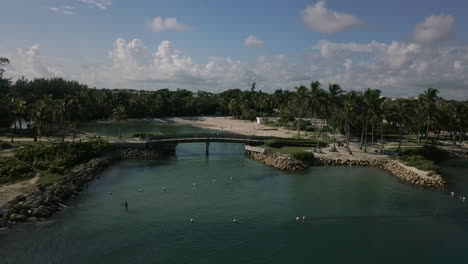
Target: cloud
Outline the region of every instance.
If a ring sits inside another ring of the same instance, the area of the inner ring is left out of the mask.
[[[453,68],[456,72],[460,73],[463,72],[464,68],[463,63],[461,61],[457,60],[455,62],[454,60]]]
[[[78,0],[83,3],[88,4],[89,7],[98,8],[103,10],[108,8],[108,7],[112,5],[112,0]]]
[[[370,53],[379,48],[385,47],[385,44],[380,43],[373,41],[368,44],[360,44],[351,42],[347,43],[334,43],[326,40],[322,40],[312,47],[315,49],[321,50],[320,51],[321,56],[325,57],[342,56],[346,56],[350,53],[358,52],[361,53]]]
[[[86,58],[79,60],[59,60],[41,55],[39,46],[35,45],[25,51],[20,48],[16,54],[3,54],[12,60],[6,69],[7,76],[17,78],[24,74],[27,78],[40,77],[61,77],[80,81],[92,86],[114,88],[128,88],[153,90],[163,88],[185,88],[191,90],[200,89],[215,92],[231,88],[247,89],[253,81],[257,82],[257,88],[268,93],[280,88],[289,90],[298,85],[307,85],[313,80],[318,80],[324,84],[335,82],[341,84],[345,90],[360,90],[366,87],[381,89],[385,96],[414,96],[429,87],[439,88],[442,96],[448,98],[468,99],[468,77],[465,70],[467,61],[464,57],[468,52],[468,45],[461,43],[448,43],[444,45],[431,45],[423,43],[385,42],[353,43],[355,42],[342,43],[323,40],[316,43],[308,60],[297,60],[296,56],[279,55],[259,56],[255,61],[242,61],[225,57],[209,57],[205,63],[197,62],[190,56],[177,49],[171,41],[163,41],[152,47],[137,39],[126,40],[118,37],[114,42],[114,46],[109,49],[109,61]],[[322,51],[325,45],[327,52]]]
[[[15,78],[19,78],[22,76],[29,78],[43,77],[50,78],[54,77],[61,76],[61,72],[57,68],[43,62],[43,58],[41,55],[40,47],[38,44],[34,44],[31,48],[26,51],[22,49],[17,49],[17,53],[6,56],[10,59],[10,64],[6,68],[6,72],[7,76]]]
[[[468,98],[468,76],[464,75],[465,62],[462,58],[466,54],[468,47],[462,43],[452,43],[445,45],[433,45],[421,43],[408,43],[395,41],[384,43],[373,41],[369,43],[336,43],[324,40],[319,42],[312,48],[315,53],[311,54],[312,63],[320,67],[319,71],[315,72],[315,76],[319,76],[320,80],[327,82],[333,81],[341,84],[348,89],[360,89],[368,87],[381,89],[386,96],[414,96],[428,87],[435,87],[439,89],[444,97],[453,98]]]
[[[72,15],[74,14],[73,9],[74,11],[74,7],[66,5],[58,7],[51,7],[48,9],[54,12],[66,15]]]
[[[431,16],[427,17],[423,23],[416,26],[413,33],[412,37],[413,41],[420,42],[428,42],[439,41],[444,40],[449,38],[451,34],[453,29],[454,19],[451,15],[444,16],[446,15],[441,15],[439,16]]]
[[[188,31],[192,29],[190,26],[179,22],[177,20],[175,17],[171,17],[163,18],[159,16],[154,18],[151,22],[150,26],[153,32],[174,31]]]
[[[353,63],[351,59],[347,58],[343,64],[344,68],[345,66],[346,71],[347,71],[351,70],[352,66]]]
[[[313,5],[308,5],[305,9],[301,11],[301,16],[304,23],[312,30],[316,32],[327,34],[335,33],[346,30],[363,25],[363,22],[356,17],[350,14],[342,13],[337,12],[327,8],[325,1],[320,1]]]
[[[264,40],[259,39],[255,36],[251,34],[244,40],[244,45],[247,47],[257,47],[259,48],[264,46]]]

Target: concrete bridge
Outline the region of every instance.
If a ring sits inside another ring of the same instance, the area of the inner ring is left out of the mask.
[[[112,145],[123,148],[137,148],[154,151],[161,154],[175,155],[176,145],[182,143],[197,143],[195,142],[205,143],[205,151],[206,155],[209,155],[209,147],[211,142],[230,143],[239,143],[247,145],[256,146],[264,144],[266,141],[274,139],[282,146],[316,146],[316,141],[311,140],[287,138],[280,138],[260,136],[249,136],[232,133],[219,133],[215,132],[213,133],[198,133],[186,134],[164,135],[141,134],[139,138],[128,138],[123,141],[117,142],[111,142]]]
[[[178,143],[205,143],[205,151],[206,155],[209,155],[209,147],[211,142],[230,143],[239,143],[249,145],[262,145],[267,140],[272,138],[268,137],[246,136],[238,134],[224,133],[200,133],[198,134],[191,134],[169,135],[160,136],[150,135],[143,135],[139,138],[124,139],[126,141],[118,142],[111,142],[111,145],[122,148],[137,148],[149,150],[164,154],[175,155],[175,149]]]

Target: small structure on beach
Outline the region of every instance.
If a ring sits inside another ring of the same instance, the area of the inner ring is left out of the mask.
[[[277,122],[278,118],[276,117],[256,117],[256,123],[259,124],[265,124],[271,122]]]

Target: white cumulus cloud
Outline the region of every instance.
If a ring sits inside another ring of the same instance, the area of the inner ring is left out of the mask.
[[[259,39],[255,36],[251,34],[244,40],[244,45],[248,47],[263,47],[264,45],[264,40]]]
[[[320,1],[313,5],[308,5],[305,9],[301,11],[301,16],[304,23],[312,30],[321,33],[329,34],[338,32],[350,29],[364,24],[362,21],[356,17],[350,14],[343,13],[337,12],[327,8],[325,1]]]
[[[430,42],[444,40],[450,37],[450,35],[453,29],[454,19],[451,15],[441,15],[439,16],[431,16],[427,17],[423,23],[417,25],[414,30],[412,37],[414,41],[419,42]]]
[[[190,26],[179,22],[175,17],[170,17],[164,18],[159,16],[152,19],[150,26],[153,32],[174,31],[188,31],[192,29]]]
[[[10,60],[10,64],[6,68],[6,75],[15,78],[19,78],[22,76],[29,78],[44,77],[49,78],[61,76],[61,71],[47,63],[43,62],[43,56],[41,56],[40,46],[37,43],[30,48],[26,51],[22,49],[17,49],[17,53],[7,56]]]
[[[461,61],[457,60],[455,62],[454,60],[453,69],[457,72],[463,72],[464,68],[463,63]]]
[[[58,7],[51,7],[48,9],[54,12],[59,13],[66,15],[72,15],[73,13],[74,7],[66,5]]]
[[[107,9],[108,7],[112,5],[112,0],[78,0],[83,3],[88,4],[89,7],[93,7],[101,9]]]

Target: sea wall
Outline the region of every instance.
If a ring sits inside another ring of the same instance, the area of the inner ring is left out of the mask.
[[[20,195],[3,205],[0,209],[0,228],[5,227],[20,222],[34,222],[43,220],[50,217],[62,208],[67,206],[62,204],[70,198],[76,195],[85,188],[87,184],[91,181],[116,159],[107,156],[94,159],[78,166],[68,175],[62,180],[54,184],[46,186],[38,186],[32,193],[25,195]]]
[[[316,157],[315,165],[332,166],[360,166],[376,168],[382,169],[404,181],[411,184],[427,187],[439,189],[445,188],[446,184],[440,175],[434,173],[426,175],[426,173],[421,172],[419,173],[415,170],[410,169],[410,168],[399,163],[395,161],[389,160],[382,160],[378,159],[366,160],[344,159],[337,159],[326,157]]]
[[[120,158],[122,159],[139,160],[154,160],[159,158],[159,156],[155,151],[143,149],[141,148],[122,148],[118,150]]]
[[[317,156],[311,166],[359,166],[377,168],[382,169],[397,177],[403,181],[412,184],[431,188],[440,189],[445,188],[446,183],[441,176],[434,173],[426,173],[406,166],[392,160],[372,159],[368,160],[348,159],[340,159],[323,156]],[[246,155],[251,158],[273,167],[283,170],[295,171],[305,169],[308,164],[292,158],[281,156],[276,153],[263,149],[260,151],[258,149],[253,149],[246,146]]]
[[[246,155],[250,158],[261,162],[269,166],[282,170],[289,171],[294,171],[306,169],[307,165],[306,164],[298,160],[289,157],[285,157],[272,152],[265,151],[261,152],[258,152],[250,150],[246,150]]]

